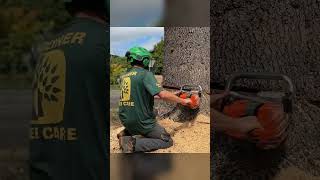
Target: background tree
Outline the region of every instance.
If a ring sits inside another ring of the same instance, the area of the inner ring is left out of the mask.
[[[162,74],[163,66],[164,50],[164,41],[162,38],[161,41],[154,46],[154,50],[152,52],[152,57],[156,60],[155,67],[155,74]]]
[[[11,75],[11,78],[18,74],[26,75],[27,71],[31,77],[33,69],[29,69],[29,59],[32,47],[32,46],[41,41],[53,31],[58,29],[71,18],[65,10],[61,0],[54,0],[42,1],[38,0],[30,1],[16,0],[14,1],[1,1],[0,16],[0,33],[1,31],[0,40],[0,74],[5,75]]]
[[[212,88],[223,88],[228,77],[235,72],[273,72],[286,74],[293,80],[297,94],[292,117],[290,121],[289,135],[284,150],[262,152],[252,148],[247,144],[232,140],[224,135],[213,133],[212,138],[212,179],[268,179],[273,179],[283,168],[295,167],[316,176],[320,176],[320,154],[318,150],[320,146],[320,132],[318,128],[320,124],[319,116],[320,112],[319,105],[320,95],[318,91],[320,86],[319,35],[319,25],[320,10],[318,6],[318,1],[314,0],[265,1],[217,0],[211,2],[211,76]],[[248,87],[255,90],[264,90],[279,89],[281,84],[277,83],[240,81],[237,85],[239,88]]]
[[[110,83],[111,85],[115,85],[118,84],[118,80],[123,73],[125,73],[130,66],[129,65],[126,58],[124,57],[122,57],[111,55],[110,68]]]

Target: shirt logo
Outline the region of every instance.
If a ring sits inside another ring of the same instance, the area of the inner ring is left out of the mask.
[[[33,84],[33,105],[32,124],[55,124],[59,123],[63,121],[63,116],[65,100],[65,85],[66,63],[65,57],[63,51],[59,50],[54,50],[44,53],[37,67]]]
[[[132,101],[131,100],[131,78],[129,77],[124,77],[121,82],[122,82],[121,85],[121,95],[120,99],[119,106],[132,106],[130,107],[134,106],[134,102]]]
[[[121,86],[121,101],[130,101],[131,89],[131,81],[130,77],[127,77],[123,78]]]

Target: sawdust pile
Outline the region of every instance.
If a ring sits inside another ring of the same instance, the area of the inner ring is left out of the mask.
[[[175,122],[167,118],[168,119],[158,120],[159,124],[166,128],[166,130],[170,133],[172,137],[174,142],[173,146],[167,149],[163,149],[152,152],[155,153],[210,153],[210,120],[209,116],[207,116],[200,114],[193,121],[187,122],[181,123],[183,122]],[[110,129],[110,153],[121,153],[116,135],[124,128],[117,126],[112,126]]]

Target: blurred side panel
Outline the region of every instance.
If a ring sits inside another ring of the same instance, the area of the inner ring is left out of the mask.
[[[164,22],[165,26],[177,26],[198,27],[203,27],[210,26],[210,1],[208,0],[196,0],[198,1],[192,0],[165,0]]]
[[[110,0],[110,15],[111,19],[110,24],[111,27],[140,27],[163,26],[164,1],[165,0]]]
[[[178,180],[176,179],[193,180],[197,179],[200,180],[210,180],[210,154],[164,154],[111,154],[110,159],[111,168],[110,171],[110,179],[115,180],[140,180],[144,179],[153,180]]]

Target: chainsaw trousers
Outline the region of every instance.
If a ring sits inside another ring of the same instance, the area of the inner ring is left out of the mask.
[[[153,151],[159,149],[163,149],[171,147],[173,145],[173,141],[169,134],[163,127],[158,124],[157,124],[152,130],[141,138],[136,138],[135,151],[136,152],[146,152]]]
[[[163,149],[171,147],[173,145],[173,141],[169,133],[163,127],[158,124],[156,124],[156,126],[148,133],[144,135],[142,136],[144,137],[137,137],[136,140],[135,145],[134,152],[148,152],[153,151],[159,149]],[[125,130],[126,134],[129,135],[128,131]]]

